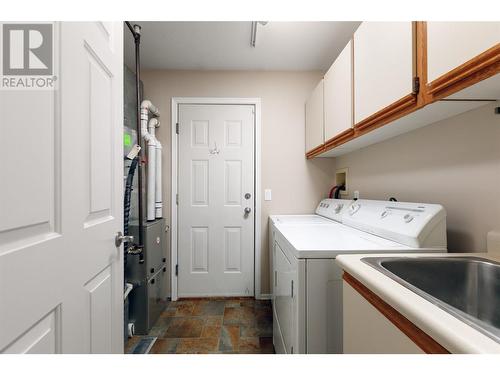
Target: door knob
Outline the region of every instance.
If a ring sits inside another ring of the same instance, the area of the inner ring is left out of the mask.
[[[246,207],[244,210],[245,215],[249,215],[251,213],[251,209],[250,207]]]
[[[124,242],[132,242],[134,239],[134,237],[130,235],[123,235],[121,231],[118,231],[115,237],[115,246],[118,247]]]

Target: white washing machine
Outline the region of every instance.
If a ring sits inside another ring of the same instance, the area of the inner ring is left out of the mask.
[[[362,200],[351,201],[328,199],[320,202],[315,215],[278,215],[270,217],[270,246],[273,313],[273,342],[277,353],[342,353],[342,273],[334,260],[337,254],[354,253],[383,253],[446,252],[446,213],[442,206],[433,204]]]

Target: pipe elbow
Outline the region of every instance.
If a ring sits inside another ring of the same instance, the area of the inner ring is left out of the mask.
[[[160,123],[158,119],[155,117],[154,117],[150,119],[149,118],[148,127],[149,128],[155,127],[155,128],[159,127]]]
[[[141,110],[145,110],[151,112],[153,115],[158,116],[160,115],[159,110],[154,106],[150,100],[143,100],[141,104]]]
[[[149,145],[155,145],[155,139],[147,130],[143,130],[142,132],[142,136],[145,141]]]
[[[160,116],[160,112],[159,112],[158,108],[153,105],[150,108],[150,112],[155,116]]]
[[[149,107],[152,105],[151,101],[146,99],[141,102],[141,109],[148,109],[149,111]]]

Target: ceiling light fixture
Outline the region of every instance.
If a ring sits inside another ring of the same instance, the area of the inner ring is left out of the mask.
[[[256,42],[257,28],[258,24],[264,26],[269,22],[267,21],[254,21],[252,22],[251,23],[251,36],[250,45],[251,47],[255,47],[256,46]]]

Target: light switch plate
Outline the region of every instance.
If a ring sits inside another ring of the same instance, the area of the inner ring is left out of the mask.
[[[271,201],[272,199],[272,193],[271,189],[265,189],[264,192],[265,193],[264,200],[267,201]]]

